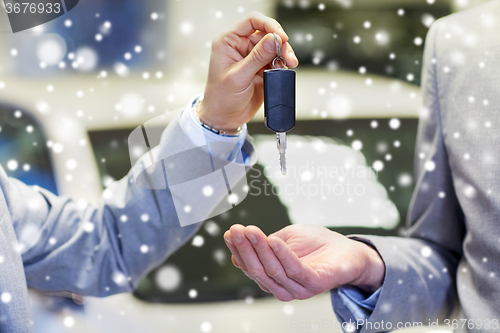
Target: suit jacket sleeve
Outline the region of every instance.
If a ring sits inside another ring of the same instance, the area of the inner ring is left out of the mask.
[[[427,37],[423,63],[422,84],[424,107],[420,116],[415,163],[416,184],[407,221],[407,237],[353,236],[374,245],[385,262],[386,274],[378,301],[368,321],[372,323],[360,322],[357,329],[362,332],[386,331],[389,325],[395,330],[399,322],[421,322],[425,326],[429,324],[429,320],[444,319],[452,313],[456,300],[455,274],[462,252],[462,244],[465,232],[464,217],[456,197],[446,148],[443,139],[443,128],[441,123],[440,108],[439,83],[436,78],[436,35],[439,29],[439,20],[431,28]],[[337,296],[337,292],[332,292],[332,301],[337,317],[342,321],[356,320]],[[383,322],[386,329],[376,329],[374,324]]]
[[[169,188],[156,190],[139,187],[134,180],[132,171],[121,180],[113,183],[105,190],[99,204],[81,207],[69,198],[56,196],[49,192],[39,188],[28,186],[15,179],[9,178],[0,169],[0,187],[5,197],[18,242],[15,246],[22,256],[28,286],[45,291],[68,291],[83,295],[104,296],[134,290],[141,278],[189,240],[198,229],[202,223],[192,224],[182,227],[175,209],[173,195]],[[193,161],[193,149],[199,154],[208,154],[205,149],[197,149],[181,128],[176,117],[163,132],[158,149],[161,156],[181,156],[174,159],[176,168],[185,172],[177,171],[176,177],[189,178],[188,172],[196,172],[196,165]],[[199,216],[208,215],[227,194],[227,188],[215,188],[209,199],[200,201],[192,209]],[[227,178],[240,181],[246,174],[239,168],[226,168]],[[189,158],[182,158],[181,151],[190,151]],[[202,158],[217,164],[225,163],[216,159]],[[247,153],[253,154],[251,144],[246,144]],[[184,193],[186,197],[196,197],[196,193]],[[187,186],[185,191],[194,191],[193,186]],[[180,200],[184,194],[177,190]]]

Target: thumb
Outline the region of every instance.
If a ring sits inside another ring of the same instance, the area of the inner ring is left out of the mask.
[[[269,33],[264,36],[254,47],[251,51],[243,60],[238,63],[238,70],[243,76],[249,78],[253,78],[261,69],[269,64],[275,58],[277,54],[276,44],[273,33]],[[282,41],[280,37],[278,36],[279,43],[281,48]]]

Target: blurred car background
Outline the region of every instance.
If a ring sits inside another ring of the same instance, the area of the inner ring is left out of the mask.
[[[328,197],[321,193],[293,194],[277,191],[286,184],[269,172],[279,162],[273,134],[264,127],[262,109],[248,126],[250,135],[254,136],[259,162],[248,174],[249,191],[246,199],[237,207],[206,222],[194,238],[144,279],[133,295],[117,295],[104,299],[88,298],[64,293],[47,295],[37,291],[30,291],[35,332],[280,332],[325,330],[341,332],[331,308],[328,292],[309,300],[281,303],[262,291],[232,264],[221,234],[234,223],[255,224],[269,234],[292,223],[317,223],[344,234],[403,235],[405,218],[413,189],[413,157],[421,98],[419,89],[422,53],[428,28],[439,17],[485,2],[468,0],[337,0],[333,1],[293,0],[274,1],[252,0],[146,0],[142,1],[124,0],[103,1],[87,0],[65,15],[53,21],[17,34],[0,33],[0,163],[8,175],[59,194],[70,196],[82,206],[97,202],[106,185],[126,175],[131,166],[127,138],[133,128],[163,113],[165,125],[190,98],[203,91],[208,69],[211,41],[219,31],[254,10],[276,18],[283,26],[300,61],[297,71],[297,125],[290,131],[289,158],[289,181],[320,185],[322,167],[342,166],[343,158],[351,158],[375,175],[375,179],[358,181],[375,190],[360,199],[344,193]],[[344,183],[345,179],[339,175],[327,178],[332,185]],[[0,28],[9,26],[6,13],[0,13]]]

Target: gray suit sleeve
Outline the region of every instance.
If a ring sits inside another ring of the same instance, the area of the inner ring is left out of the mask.
[[[132,172],[106,189],[97,206],[80,207],[69,198],[55,196],[47,191],[26,185],[0,172],[0,186],[5,197],[18,242],[17,247],[22,256],[27,282],[30,287],[47,291],[68,291],[83,295],[104,296],[134,290],[141,278],[158,265],[190,239],[202,223],[181,227],[175,208],[170,188],[157,190],[141,188],[135,182]],[[163,156],[179,156],[175,161],[176,167],[186,173],[191,171],[196,172],[192,157],[195,150],[197,154],[207,154],[201,160],[211,160],[205,150],[194,147],[188,136],[183,132],[176,117],[163,132],[158,149]],[[208,215],[227,194],[227,188],[215,188],[210,200],[200,201],[193,209],[200,215]],[[245,174],[240,172],[231,175],[231,168],[226,168],[229,177],[242,179]],[[189,158],[182,158],[181,151],[190,151]],[[214,157],[213,164],[228,164],[228,161],[217,161]]]
[[[455,193],[446,147],[443,140],[443,129],[441,124],[439,86],[436,77],[436,36],[439,26],[439,21],[431,27],[427,37],[423,65],[422,86],[424,105],[420,120],[417,141],[415,171],[417,184],[413,196],[407,222],[407,237],[352,236],[372,243],[376,248],[385,262],[386,270],[385,278],[378,302],[368,321],[360,324],[358,332],[390,331],[396,329],[398,324],[421,322],[424,327],[429,325],[429,320],[444,319],[452,313],[456,300],[455,274],[462,251],[462,243],[465,231],[464,218]],[[332,293],[332,301],[338,317],[344,321],[355,320],[338,297],[337,293]],[[381,322],[385,323],[384,329],[380,329]]]

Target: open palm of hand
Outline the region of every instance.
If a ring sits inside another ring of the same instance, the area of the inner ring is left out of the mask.
[[[269,236],[268,241],[273,247],[279,246],[280,240],[284,243],[302,264],[311,282],[318,288],[320,292],[334,288],[340,285],[347,284],[353,282],[361,276],[365,262],[364,253],[358,249],[365,246],[365,245],[318,225],[291,225]],[[308,265],[312,270],[308,270]]]
[[[226,242],[233,255],[233,263],[258,284],[265,291],[272,293],[280,300],[287,301],[294,299],[306,299],[328,290],[346,284],[356,285],[368,291],[372,291],[378,288],[383,278],[385,270],[384,264],[374,249],[363,243],[348,238],[338,233],[317,225],[291,225],[267,237],[260,229],[254,226],[233,225],[229,231],[224,235]]]

